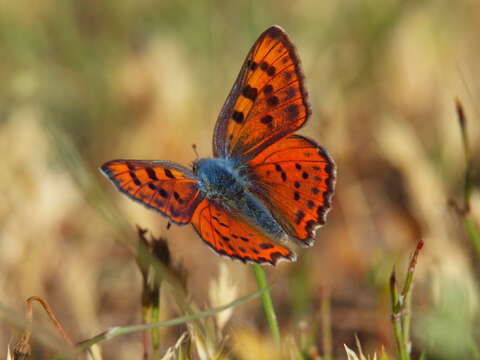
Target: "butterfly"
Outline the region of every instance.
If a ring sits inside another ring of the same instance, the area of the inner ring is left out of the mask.
[[[246,263],[275,264],[282,260],[296,261],[296,255],[287,244],[291,240],[303,246],[312,246],[317,227],[325,223],[334,190],[336,173],[335,163],[325,149],[309,138],[294,133],[307,122],[311,114],[299,59],[294,46],[285,31],[278,26],[271,26],[261,34],[247,55],[239,74],[222,108],[215,126],[213,141],[213,158],[203,158],[195,160],[191,169],[170,161],[120,160],[107,161],[100,170],[111,180],[118,190],[135,200],[167,217],[169,221],[179,225],[192,224],[201,239],[217,253]]]

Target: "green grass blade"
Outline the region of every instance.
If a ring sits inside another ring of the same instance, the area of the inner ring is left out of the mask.
[[[274,309],[272,300],[270,292],[268,290],[268,285],[265,272],[261,266],[257,264],[252,265],[257,283],[260,290],[264,290],[261,296],[262,303],[267,321],[269,325],[274,341],[276,345],[280,345],[280,332]]]
[[[138,332],[149,330],[155,328],[166,327],[180,324],[213,316],[220,312],[224,311],[230,308],[236,307],[245,303],[259,296],[268,291],[269,287],[264,287],[255,292],[235,300],[227,304],[202,312],[191,315],[184,316],[165,321],[147,324],[122,327],[114,327],[109,329],[104,332],[78,344],[77,349],[81,351],[86,349],[97,343],[122,335]]]

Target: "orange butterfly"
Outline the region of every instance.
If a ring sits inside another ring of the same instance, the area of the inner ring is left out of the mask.
[[[294,46],[282,28],[273,25],[261,35],[250,50],[216,123],[213,140],[214,157],[195,160],[192,170],[178,164],[166,161],[114,160],[102,165],[101,170],[121,192],[150,208],[156,210],[173,222],[180,225],[191,223],[201,238],[217,253],[246,262],[275,264],[281,260],[295,261],[297,255],[285,245],[285,240],[292,239],[304,246],[312,246],[316,228],[325,223],[335,185],[335,164],[326,151],[312,140],[293,133],[305,124],[311,112],[303,82],[303,76]]]

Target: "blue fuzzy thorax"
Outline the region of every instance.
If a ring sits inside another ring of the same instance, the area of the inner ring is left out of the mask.
[[[219,158],[206,158],[197,160],[194,166],[194,170],[200,182],[200,189],[204,192],[207,199],[216,199],[225,200],[232,199],[236,196],[241,195],[244,191],[248,189],[249,183],[246,178],[240,175],[232,160]]]
[[[239,169],[236,163],[232,159],[216,158],[198,159],[194,165],[194,172],[199,181],[199,187],[205,198],[213,202],[230,211],[234,216],[239,215],[245,219],[249,223],[261,228],[263,232],[275,239],[283,238],[285,234],[279,223],[275,220],[270,212],[250,191],[253,184]]]

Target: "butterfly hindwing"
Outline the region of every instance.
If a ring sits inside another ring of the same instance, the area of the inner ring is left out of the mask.
[[[225,209],[220,205],[208,200],[204,199],[198,206],[191,220],[192,224],[202,239],[214,250],[221,255],[237,259],[243,262],[258,263],[262,263],[275,265],[279,260],[286,260],[295,261],[295,255],[291,250],[286,247],[273,242],[271,239],[239,216]]]
[[[248,54],[236,81],[224,105],[217,121],[214,136],[214,152],[215,156],[236,158],[241,162],[246,162],[267,147],[287,135],[299,129],[305,122],[310,113],[310,109],[307,99],[307,93],[303,85],[303,76],[294,46],[284,31],[279,26],[272,26],[261,35]]]
[[[149,208],[156,210],[177,224],[185,224],[189,222],[196,207],[202,199],[202,195],[198,187],[198,181],[194,179],[193,174],[186,168],[177,164],[165,161],[116,160],[112,160],[102,165],[101,170],[114,184],[118,190],[124,193],[132,199],[141,203]]]
[[[291,135],[268,147],[249,163],[250,177],[254,183],[252,190],[266,205],[288,234],[298,240],[300,244],[310,246],[313,242],[314,232],[317,226],[325,224],[326,215],[330,207],[335,184],[335,164],[325,150],[310,139],[297,135]]]

